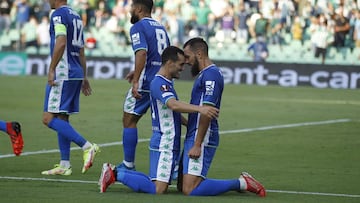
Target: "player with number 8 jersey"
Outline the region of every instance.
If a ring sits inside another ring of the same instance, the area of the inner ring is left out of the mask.
[[[130,21],[133,25],[130,29],[131,42],[135,57],[134,70],[129,73],[126,78],[132,85],[125,99],[123,108],[123,147],[124,157],[123,161],[118,167],[135,170],[135,154],[138,138],[137,123],[150,107],[150,84],[156,74],[159,70],[161,65],[161,55],[164,49],[170,45],[170,41],[165,28],[162,24],[152,18],[151,15],[153,4],[153,0],[132,0],[130,11],[131,17]]]
[[[143,77],[139,81],[140,84],[138,89],[141,91],[149,91],[151,81],[152,81],[155,75],[159,71],[161,64],[161,55],[164,49],[170,45],[169,39],[166,31],[163,25],[156,21],[152,18],[143,18],[133,25],[130,30],[132,45],[134,52],[141,50],[146,50],[147,54],[146,64],[143,71]]]

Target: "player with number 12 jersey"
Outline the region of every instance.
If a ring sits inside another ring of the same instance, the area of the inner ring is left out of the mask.
[[[133,25],[130,30],[130,34],[132,42],[132,47],[135,54],[139,50],[143,49],[147,51],[147,58],[146,65],[143,71],[139,80],[139,91],[149,91],[151,82],[156,74],[159,70],[161,65],[161,55],[163,50],[170,45],[170,41],[165,28],[162,24],[151,18],[145,17],[140,20]]]
[[[80,80],[84,78],[84,72],[80,62],[80,49],[84,47],[83,24],[80,16],[73,9],[66,5],[64,5],[59,8],[55,10],[51,16],[50,27],[50,53],[52,57],[54,53],[54,48],[57,36],[61,35],[65,35],[67,39],[66,47],[64,51],[63,55],[58,64],[56,68],[55,81],[72,80],[76,79]]]

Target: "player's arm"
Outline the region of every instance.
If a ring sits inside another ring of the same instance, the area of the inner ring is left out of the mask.
[[[208,129],[211,121],[211,118],[204,116],[205,115],[200,115],[199,124],[197,132],[196,139],[193,146],[190,150],[188,154],[189,157],[193,159],[197,159],[200,157],[201,153],[201,146],[203,142]],[[205,103],[204,105],[206,105]]]
[[[180,101],[179,101],[174,98],[169,98],[166,103],[167,107],[174,111],[182,113],[193,113],[197,112],[206,117],[211,118],[209,119],[216,118],[218,115],[219,111],[217,108],[210,106],[199,106],[190,104]]]
[[[53,53],[52,57],[51,55],[51,60],[49,68],[48,77],[48,83],[51,87],[52,86],[56,85],[54,80],[55,78],[55,71],[56,67],[63,56],[67,41],[66,34],[66,30],[65,25],[61,24],[57,24],[55,28],[56,32],[61,32],[61,34],[57,35],[56,38],[56,42],[54,46]],[[63,34],[64,32],[65,30],[65,34]],[[59,30],[61,31],[56,31]]]
[[[92,90],[90,86],[90,84],[87,78],[87,67],[86,63],[85,50],[83,46],[80,50],[79,55],[80,61],[81,67],[82,65],[84,77],[82,85],[82,93],[86,96],[92,95],[91,94]]]
[[[147,51],[145,49],[141,49],[141,50],[136,51],[135,56],[135,68],[132,80],[132,93],[135,98],[141,98],[141,96],[138,92],[139,84],[139,79],[142,72],[145,66],[146,62],[147,55]]]

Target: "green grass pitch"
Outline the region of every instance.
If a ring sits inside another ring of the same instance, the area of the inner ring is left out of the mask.
[[[93,90],[93,95],[86,97],[82,96],[80,114],[71,117],[72,125],[90,141],[100,144],[102,152],[97,156],[93,167],[85,174],[81,174],[82,160],[82,152],[75,144],[71,156],[73,173],[70,177],[56,176],[41,176],[40,171],[50,168],[59,161],[59,153],[50,151],[58,149],[56,133],[41,124],[44,89],[46,77],[29,76],[23,77],[0,76],[0,120],[18,120],[22,125],[25,145],[23,155],[19,157],[10,156],[12,151],[9,139],[5,133],[0,132],[0,202],[176,202],[328,202],[360,202],[360,189],[359,185],[360,175],[360,97],[359,90],[316,89],[307,87],[287,88],[275,86],[259,87],[261,86],[226,85],[223,95],[221,113],[219,119],[221,133],[220,144],[208,177],[220,179],[238,178],[240,172],[247,171],[263,183],[268,190],[268,197],[259,198],[253,194],[230,192],[214,197],[187,197],[179,194],[172,186],[167,194],[160,196],[136,193],[121,184],[112,185],[105,194],[100,194],[97,183],[103,162],[110,162],[116,164],[122,160],[122,147],[119,143],[122,139],[122,103],[129,84],[123,80],[90,80]],[[139,141],[135,163],[138,171],[148,172],[148,139],[151,135],[149,112],[139,123]],[[175,81],[175,87],[181,100],[188,102],[192,85],[192,81]]]

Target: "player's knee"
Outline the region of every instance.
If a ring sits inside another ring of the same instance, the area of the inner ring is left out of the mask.
[[[193,188],[188,187],[184,185],[183,185],[182,189],[182,193],[185,195],[190,195],[193,190]]]
[[[42,119],[43,124],[47,126],[48,126],[48,125],[51,121],[53,117],[52,114],[45,112],[44,113]]]
[[[164,194],[166,191],[166,189],[160,188],[156,188],[156,194]]]
[[[141,117],[137,115],[124,112],[123,119],[122,118],[123,123],[123,127],[126,128],[135,128],[137,127],[137,123]]]
[[[156,194],[163,194],[167,191],[168,187],[168,184],[164,182],[158,181],[154,181],[154,182],[156,186]]]
[[[42,119],[42,123],[47,126],[48,126],[48,123],[51,122],[47,119],[49,118],[44,117]]]

